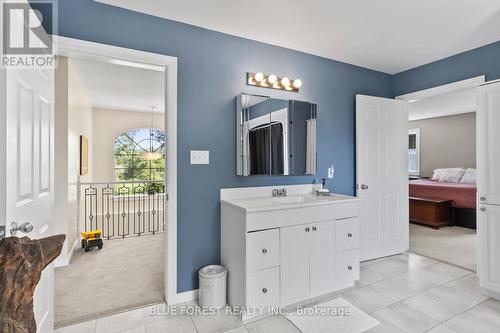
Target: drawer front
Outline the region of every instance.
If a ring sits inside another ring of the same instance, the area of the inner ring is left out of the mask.
[[[349,219],[337,220],[336,223],[336,229],[337,251],[340,252],[347,251],[357,249],[359,248],[359,222],[358,218],[347,218]]]
[[[338,274],[338,280],[339,284],[342,284],[359,280],[359,251],[357,250],[350,251],[344,252],[337,254],[338,258],[338,264],[337,268]]]
[[[279,305],[279,267],[272,268],[247,274],[247,283],[246,288],[247,292],[246,303],[247,306],[260,307],[275,306]]]
[[[246,249],[247,263],[247,272],[251,272],[273,267],[279,265],[279,229],[273,229],[269,230],[247,233],[247,245]]]

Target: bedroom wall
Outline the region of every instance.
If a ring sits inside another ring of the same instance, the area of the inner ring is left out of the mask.
[[[464,114],[420,120],[409,122],[409,129],[420,128],[421,152],[420,175],[428,177],[432,176],[433,170],[437,168],[464,167],[476,168],[476,117],[475,113]]]

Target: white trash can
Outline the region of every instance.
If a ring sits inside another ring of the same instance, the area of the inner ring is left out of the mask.
[[[216,265],[209,265],[199,270],[199,305],[202,307],[213,307],[220,308],[226,306],[226,285],[227,271],[224,266]]]

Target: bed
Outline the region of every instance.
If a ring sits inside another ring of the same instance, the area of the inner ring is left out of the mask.
[[[476,229],[476,184],[440,182],[427,179],[419,179],[409,181],[409,196],[414,198],[450,200],[450,204],[452,216],[452,221],[454,225]]]

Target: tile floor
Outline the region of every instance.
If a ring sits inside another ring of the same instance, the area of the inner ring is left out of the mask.
[[[413,254],[406,253],[399,255],[361,263],[361,279],[354,287],[323,297],[314,299],[303,306],[310,306],[341,296],[380,322],[378,326],[366,331],[370,333],[413,332],[447,333],[500,332],[500,303],[481,294],[475,274],[469,271]],[[284,316],[274,316],[243,324],[237,316],[229,315],[172,314],[157,316],[151,316],[149,307],[138,309],[58,329],[55,333],[170,333],[209,333],[214,332],[237,333],[263,333],[267,332],[294,333],[301,332]],[[194,302],[183,305],[193,306]]]

